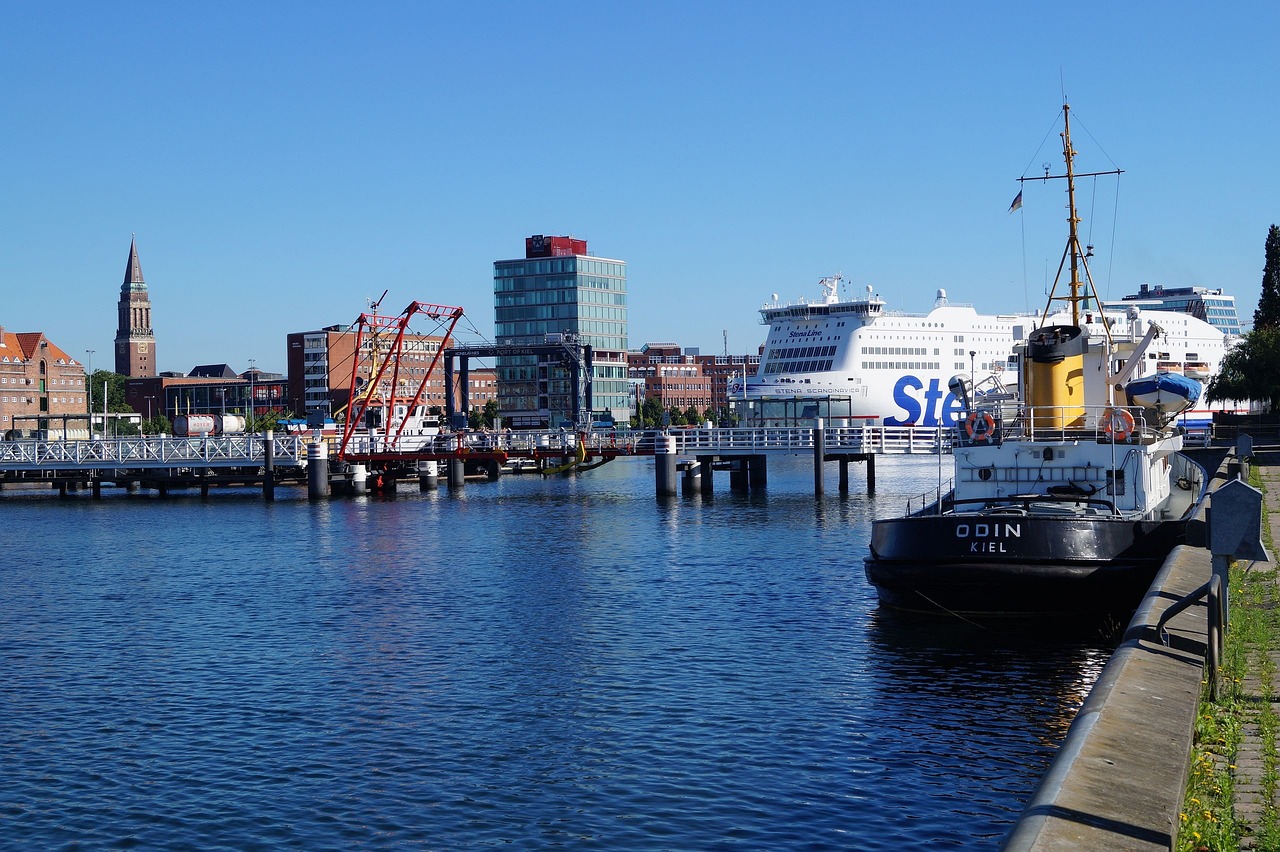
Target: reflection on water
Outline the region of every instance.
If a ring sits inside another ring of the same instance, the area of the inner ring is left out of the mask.
[[[1103,662],[1106,641],[903,617],[879,609],[862,573],[870,517],[891,515],[936,479],[936,459],[881,460],[879,493],[814,496],[808,459],[771,463],[769,493],[656,500],[651,462],[620,461],[575,479],[512,477],[462,490],[310,503],[293,491],[266,505],[253,494],[93,500],[1,497],[13,548],[0,569],[1,738],[0,828],[6,841],[29,848],[77,844],[157,847],[566,845],[605,848],[703,848],[731,842],[755,848],[886,848],[992,845],[1010,828]]]

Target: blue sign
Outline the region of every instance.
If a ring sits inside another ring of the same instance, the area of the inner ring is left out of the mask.
[[[921,379],[912,375],[904,375],[894,384],[893,401],[904,414],[902,418],[884,417],[884,424],[888,426],[955,426],[963,410],[963,402],[947,389],[941,387],[939,378],[930,379],[927,390]]]

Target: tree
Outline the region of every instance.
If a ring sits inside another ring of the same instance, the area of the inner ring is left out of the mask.
[[[661,403],[657,397],[650,397],[645,399],[640,412],[640,425],[644,428],[660,428],[662,425],[663,409]]]
[[[1254,316],[1254,329],[1267,329],[1280,327],[1280,227],[1272,223],[1269,230],[1265,246],[1265,256],[1261,295]]]
[[[1266,239],[1262,291],[1254,317],[1254,328],[1224,358],[1217,374],[1209,384],[1206,395],[1211,401],[1242,400],[1268,403],[1272,412],[1280,411],[1280,227],[1272,223]]]
[[[142,431],[147,435],[164,433],[167,434],[172,432],[172,425],[169,419],[163,414],[158,414],[150,419],[142,422]]]
[[[726,406],[720,409],[717,421],[722,426],[736,426],[739,422],[739,416],[732,407]]]
[[[282,419],[286,419],[290,412],[280,409],[271,409],[264,413],[255,414],[246,418],[245,429],[246,433],[261,433],[268,430],[275,431],[279,429],[279,424]]]
[[[1211,401],[1242,400],[1267,402],[1273,412],[1280,411],[1280,326],[1256,328],[1244,337],[1240,344],[1229,351],[1222,361],[1218,374],[1210,381],[1206,394]]]
[[[116,373],[104,370],[95,370],[91,378],[93,411],[102,412],[102,397],[104,381],[107,386],[107,411],[114,413],[131,413],[134,409],[125,403],[125,388],[127,377]]]

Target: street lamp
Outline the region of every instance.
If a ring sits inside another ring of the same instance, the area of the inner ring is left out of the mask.
[[[254,374],[256,359],[248,359],[250,365],[249,376],[249,404],[245,427],[247,432],[251,427],[250,422],[254,413]]]
[[[87,356],[86,367],[86,384],[88,392],[88,401],[87,410],[90,414],[89,435],[92,439],[92,424],[93,402],[92,395],[93,391],[92,382],[92,356],[96,350],[90,349],[85,350]]]

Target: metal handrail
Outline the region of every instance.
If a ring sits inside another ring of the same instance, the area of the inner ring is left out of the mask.
[[[229,467],[263,463],[266,454],[264,438],[258,435],[213,436],[187,438],[159,435],[80,441],[51,441],[29,440],[0,442],[0,470],[42,470],[78,468],[104,468],[168,467],[187,465],[206,467]],[[302,437],[274,435],[272,439],[273,462],[280,466],[296,466],[305,462],[306,452]]]

